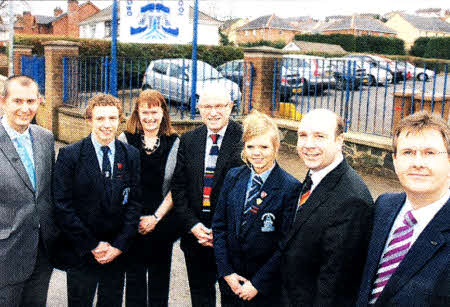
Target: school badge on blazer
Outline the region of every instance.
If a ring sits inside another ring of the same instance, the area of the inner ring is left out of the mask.
[[[130,187],[128,187],[124,189],[122,194],[123,196],[122,206],[123,205],[124,205],[128,203],[129,194],[130,190]]]
[[[271,213],[266,213],[262,216],[261,220],[263,221],[263,226],[261,229],[262,232],[271,232],[275,231],[274,225],[275,215]]]

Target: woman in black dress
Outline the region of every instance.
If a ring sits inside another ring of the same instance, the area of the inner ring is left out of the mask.
[[[139,96],[127,124],[127,130],[119,136],[119,140],[129,143],[140,150],[141,164],[141,184],[143,199],[143,208],[139,226],[139,233],[127,255],[128,263],[126,273],[126,306],[168,306],[168,299],[171,263],[173,243],[178,237],[177,223],[172,209],[173,205],[170,189],[170,182],[175,166],[179,140],[178,136],[173,133],[167,104],[163,96],[157,90],[145,90]]]

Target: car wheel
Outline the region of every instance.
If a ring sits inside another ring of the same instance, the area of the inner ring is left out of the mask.
[[[144,84],[142,87],[142,89],[143,91],[149,89],[151,89],[151,86],[147,84]]]
[[[344,85],[344,80],[342,78],[338,78],[337,80],[336,78],[336,83],[335,88],[338,90],[343,90],[345,86]]]
[[[421,81],[427,81],[428,79],[428,75],[423,73],[420,73],[417,77],[418,80]]]
[[[376,78],[372,75],[368,75],[368,84],[372,86],[376,86],[377,84],[378,83]]]

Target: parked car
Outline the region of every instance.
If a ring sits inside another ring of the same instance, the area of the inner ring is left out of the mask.
[[[335,81],[335,89],[342,90],[346,90],[348,85],[349,90],[358,90],[363,81],[366,74],[365,69],[358,67],[355,61],[338,58],[327,58],[324,69],[330,73],[334,77]]]
[[[243,60],[239,60],[235,60],[229,61],[217,67],[217,70],[226,78],[238,84],[240,88],[242,92],[242,87],[243,81],[245,77],[244,75],[245,65]]]
[[[303,93],[310,94],[320,94],[329,88],[334,88],[336,82],[333,76],[329,72],[324,70],[325,58],[303,55],[291,54],[283,55],[281,66],[281,75],[280,92],[281,100],[287,101],[292,95]]]
[[[397,66],[406,71],[407,79],[415,78],[416,79],[422,81],[426,81],[430,80],[434,78],[435,74],[433,70],[425,69],[422,67],[416,66],[408,62],[406,62],[400,61],[402,62],[397,62]]]
[[[143,78],[143,83],[142,90],[150,88],[160,91],[164,97],[170,101],[175,101],[190,106],[192,66],[192,59],[165,59],[155,60],[149,63]],[[213,67],[207,63],[197,60],[197,81],[196,85],[197,91],[197,100],[201,95],[201,93],[204,88],[213,84],[222,86],[228,90],[232,101],[236,102],[240,101],[241,92],[237,83],[227,79]]]
[[[387,83],[393,83],[394,81],[397,83],[402,80],[404,80],[403,74],[400,70],[394,71],[395,68],[391,65],[383,58],[371,55],[363,54],[350,54],[344,57],[346,59],[351,59],[359,61],[359,65],[366,70],[368,75],[368,79],[367,83],[371,85],[381,84],[385,84],[387,79]]]

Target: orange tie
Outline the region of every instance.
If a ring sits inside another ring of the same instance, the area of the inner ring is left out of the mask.
[[[306,202],[311,193],[312,182],[310,174],[308,172],[308,174],[304,181],[301,196],[298,204],[298,208],[297,210]]]

